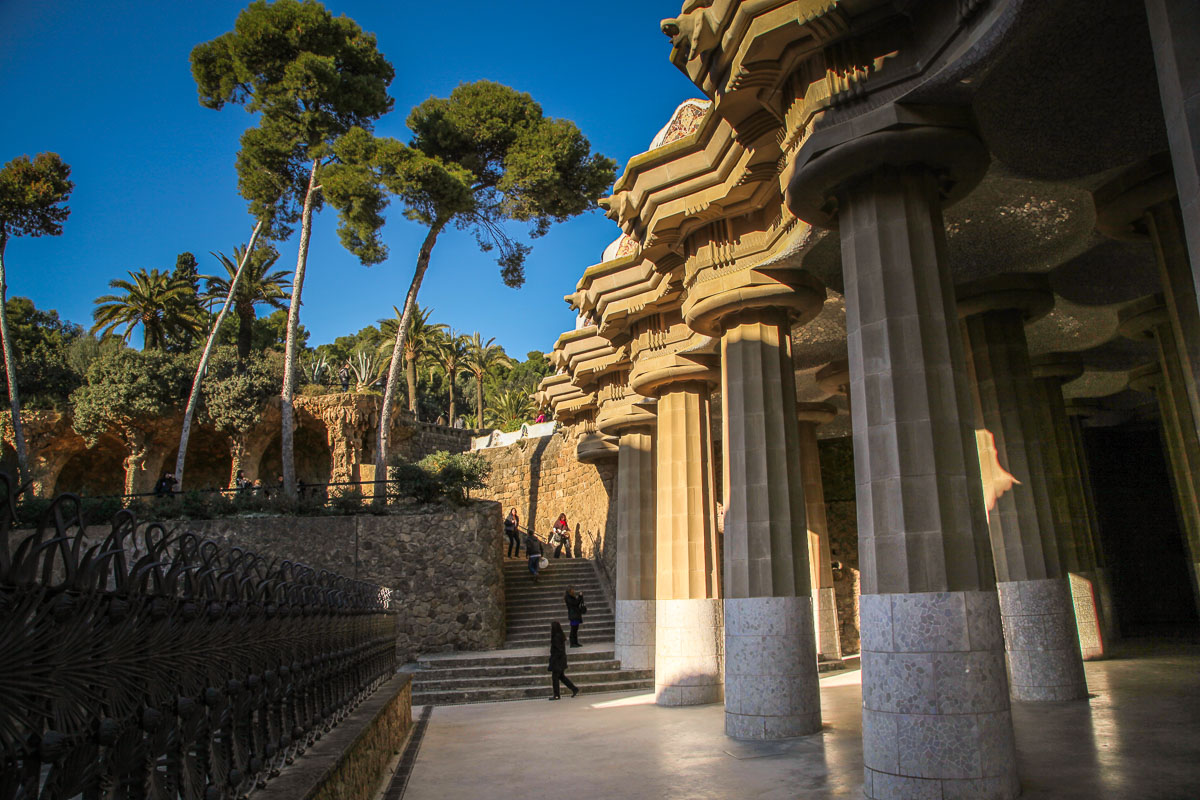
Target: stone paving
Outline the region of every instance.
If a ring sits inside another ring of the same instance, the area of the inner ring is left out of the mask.
[[[857,671],[826,676],[820,681],[824,729],[819,735],[772,742],[740,742],[723,736],[724,713],[721,704],[676,708],[657,707],[648,693],[612,693],[550,703],[538,700],[434,709],[404,800],[501,798],[593,800],[627,798],[860,798],[862,794],[861,694]],[[1090,701],[1013,705],[1022,798],[1178,800],[1200,797],[1200,645],[1167,644],[1126,657],[1086,664]]]

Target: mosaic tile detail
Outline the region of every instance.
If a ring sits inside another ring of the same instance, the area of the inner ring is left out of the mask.
[[[970,649],[964,593],[954,592],[940,593],[892,594],[892,628],[894,649],[898,652],[966,651]]]

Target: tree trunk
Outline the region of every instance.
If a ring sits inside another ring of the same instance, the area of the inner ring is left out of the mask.
[[[429,265],[431,253],[438,236],[446,223],[440,219],[431,226],[420,249],[415,271],[408,291],[397,331],[380,413],[380,427],[377,435],[376,464],[377,483],[374,494],[376,503],[382,504],[386,502],[386,471],[390,438],[391,410],[401,362],[404,358],[404,347],[406,334],[424,275]],[[409,380],[410,406],[415,412],[415,365],[410,365]]]
[[[237,352],[239,361],[244,362],[248,359],[252,346],[253,325],[256,316],[252,302],[243,303],[239,302],[235,305],[235,312],[238,317],[239,323],[237,335]],[[243,267],[239,264],[239,269],[234,278],[235,283]],[[242,264],[246,263],[244,258]]]
[[[19,475],[15,477],[18,484],[25,480],[28,472],[26,447],[20,413],[20,404],[16,373],[16,357],[9,334],[6,304],[6,276],[3,259],[8,236],[0,233],[0,343],[3,355],[10,403],[13,431]]]
[[[146,435],[137,429],[133,429],[125,432],[124,437],[127,449],[127,455],[123,462],[125,473],[125,495],[136,494],[138,473],[143,469],[147,451]]]
[[[179,491],[183,491],[185,462],[190,430],[200,393],[201,385],[219,329],[231,305],[240,278],[248,261],[264,223],[260,220],[256,225],[237,270],[230,284],[226,299],[214,322],[198,365],[185,411],[174,474]]]
[[[406,363],[406,377],[408,396],[408,404],[409,410],[416,418],[417,414],[416,385],[417,380],[416,371],[416,360],[415,353],[413,358],[405,357]]]
[[[447,370],[449,383],[449,411],[448,423],[453,428],[455,424],[455,383],[456,369],[451,368]]]
[[[293,285],[288,315],[285,348],[284,380],[281,395],[281,455],[284,492],[290,497],[296,497],[296,480],[294,460],[294,415],[293,400],[296,365],[296,340],[298,332],[301,296],[311,234],[314,197],[319,188],[316,182],[318,164],[314,160],[301,216],[301,229],[297,265],[294,275]]]
[[[477,388],[476,392],[477,398],[477,429],[482,430],[484,426],[483,418],[484,414],[482,378],[482,374],[476,373]]]
[[[234,489],[238,488],[237,483],[237,474],[243,470],[243,464],[246,454],[246,445],[244,440],[239,436],[230,436],[229,441],[231,460],[231,470],[228,488]]]

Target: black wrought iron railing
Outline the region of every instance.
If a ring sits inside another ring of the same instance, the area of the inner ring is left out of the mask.
[[[78,499],[65,494],[52,503],[35,531],[15,531],[15,492],[10,478],[0,473],[0,800],[90,798],[217,800],[243,797],[275,776],[395,672],[395,611],[392,591],[285,560],[274,560],[152,523],[140,528],[132,511],[119,511],[103,537],[86,532]]]

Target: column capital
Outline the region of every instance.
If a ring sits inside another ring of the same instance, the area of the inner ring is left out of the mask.
[[[1113,239],[1129,241],[1143,241],[1149,239],[1149,232],[1144,218],[1150,208],[1172,199],[1177,194],[1170,156],[1166,152],[1157,154],[1125,171],[1092,193],[1096,209],[1096,229],[1102,234]]]
[[[1157,328],[1169,324],[1169,317],[1163,295],[1157,294],[1140,299],[1130,304],[1119,312],[1119,334],[1131,339],[1153,339]]]
[[[1026,324],[1041,318],[1051,311],[1054,305],[1054,297],[1047,276],[1039,274],[1018,273],[993,276],[969,282],[956,288],[956,304],[959,318],[963,319],[988,312],[1009,310],[1020,312]]]
[[[817,227],[837,228],[839,190],[858,179],[884,168],[923,167],[937,175],[939,192],[943,205],[949,205],[968,194],[984,178],[990,159],[987,149],[975,134],[968,110],[952,107],[907,105],[891,103],[850,120],[813,133],[797,153],[786,193],[787,207],[799,218]]]
[[[657,401],[634,393],[626,384],[622,387],[614,387],[601,393],[599,409],[596,416],[596,426],[599,431],[609,436],[619,436],[629,433],[652,433],[656,422],[655,407]]]
[[[682,305],[684,320],[691,329],[709,336],[721,336],[728,327],[741,321],[758,320],[774,312],[786,314],[791,325],[806,323],[819,314],[826,298],[826,288],[816,277],[804,270],[791,267],[774,267],[762,266],[727,273],[703,282],[697,281],[689,289]]]
[[[839,359],[828,364],[817,371],[814,377],[818,387],[829,395],[849,395],[850,375],[849,363],[847,359]]]
[[[803,423],[812,423],[816,425],[827,424],[837,417],[837,408],[832,404],[820,402],[796,402],[797,421]]]
[[[679,311],[656,314],[634,324],[636,337],[631,343],[632,368],[628,377],[631,390],[646,397],[657,397],[679,383],[701,383],[713,387],[720,383],[719,358],[719,340],[693,331],[684,322]]]
[[[1128,385],[1131,390],[1151,394],[1156,394],[1158,389],[1163,385],[1164,376],[1159,363],[1151,363],[1136,368],[1130,371]]]
[[[1052,379],[1064,384],[1083,376],[1084,369],[1083,365],[1077,357],[1072,354],[1062,353],[1053,353],[1034,358],[1031,362],[1033,377],[1037,379]]]
[[[620,450],[616,438],[594,430],[583,435],[579,440],[576,446],[576,459],[582,463],[592,464],[602,461],[616,458]]]

